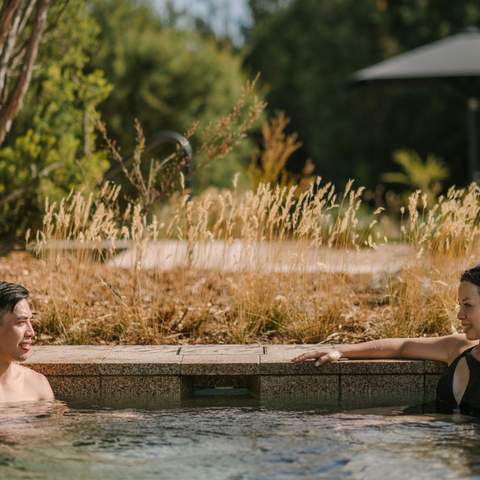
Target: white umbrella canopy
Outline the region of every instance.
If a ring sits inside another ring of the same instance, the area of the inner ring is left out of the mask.
[[[358,71],[353,75],[353,79],[356,83],[395,81],[404,81],[441,80],[450,82],[455,86],[457,91],[461,91],[466,98],[467,110],[468,152],[470,177],[474,181],[480,180],[480,174],[478,158],[478,141],[477,112],[480,107],[479,99],[480,95],[480,31],[474,26],[465,31],[414,49]]]

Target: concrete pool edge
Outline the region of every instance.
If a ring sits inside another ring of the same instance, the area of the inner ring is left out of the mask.
[[[291,364],[290,359],[303,352],[316,349],[318,345],[139,345],[100,346],[87,345],[83,346],[34,346],[28,360],[22,364],[46,375],[58,399],[70,401],[81,401],[110,405],[153,405],[168,402],[179,402],[207,396],[224,397],[249,394],[263,404],[290,401],[325,406],[346,406],[350,405],[381,406],[424,403],[434,399],[436,382],[446,366],[436,362],[417,360],[346,360],[317,367],[312,364]]]

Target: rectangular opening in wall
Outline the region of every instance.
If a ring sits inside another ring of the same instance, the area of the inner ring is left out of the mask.
[[[257,378],[252,376],[228,376],[207,375],[203,376],[192,376],[188,378],[188,391],[187,398],[204,398],[211,397],[215,398],[234,397],[245,397],[256,398],[257,386]]]

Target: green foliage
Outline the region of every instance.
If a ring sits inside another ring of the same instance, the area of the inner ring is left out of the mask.
[[[254,188],[256,188],[262,183],[267,183],[271,185],[291,186],[299,182],[300,179],[288,172],[286,166],[288,161],[291,156],[302,144],[297,141],[298,135],[294,134],[286,135],[285,130],[289,121],[283,112],[279,112],[276,117],[272,118],[269,123],[265,123],[262,127],[262,150],[256,153],[252,158],[248,173],[251,178]]]
[[[103,118],[107,122],[110,134],[122,147],[125,155],[130,155],[134,148],[132,125],[135,118],[139,120],[145,133],[147,146],[158,131],[166,129],[186,133],[197,121],[202,127],[229,113],[241,95],[247,77],[241,72],[241,59],[229,50],[218,46],[213,39],[206,38],[197,33],[176,30],[162,24],[161,19],[155,15],[146,2],[134,3],[127,0],[99,0],[94,2],[93,14],[101,27],[101,33],[98,51],[92,61],[92,66],[104,69],[108,79],[115,85],[115,89],[101,108]],[[208,185],[225,186],[230,184],[233,175],[247,160],[252,149],[251,143],[245,142],[243,146],[195,175],[195,188],[199,191]],[[202,129],[198,129],[196,135],[192,139],[195,163],[201,162],[197,152],[204,140],[201,135]]]
[[[352,162],[356,155],[351,151],[353,132],[348,120],[355,114],[354,105],[355,92],[348,87],[351,73],[357,68],[369,64],[375,55],[373,47],[375,39],[379,34],[379,18],[373,2],[346,0],[305,0],[293,2],[267,17],[254,28],[246,64],[253,72],[260,71],[269,92],[267,98],[271,111],[284,110],[291,120],[290,127],[301,135],[303,146],[296,158],[303,160],[309,157],[315,162],[318,174],[341,183],[345,178],[357,176],[359,172],[352,172]]]
[[[381,178],[385,182],[401,184],[408,187],[411,190],[420,190],[427,194],[428,201],[431,203],[438,195],[441,191],[442,186],[441,182],[448,178],[449,171],[445,164],[439,159],[433,155],[428,155],[424,162],[415,151],[403,150],[394,151],[394,161],[404,170],[400,172],[388,172],[383,174]]]
[[[95,147],[95,124],[98,118],[97,105],[109,95],[111,88],[101,70],[86,71],[85,65],[95,46],[95,38],[98,33],[98,27],[90,17],[84,2],[80,0],[71,0],[54,28],[45,38],[38,64],[24,108],[9,138],[9,143],[0,150],[0,235],[13,237],[20,234],[26,228],[38,223],[45,198],[58,199],[72,188],[93,189],[100,180],[108,166],[105,152],[97,151]],[[54,19],[57,13],[54,8],[51,13]]]
[[[430,151],[449,162],[454,182],[463,183],[467,180],[465,141],[465,101],[454,90],[439,83],[432,85],[388,85],[354,86],[351,82],[355,71],[410,49],[458,32],[472,25],[480,25],[480,5],[477,0],[464,0],[452,3],[446,0],[431,2],[421,0],[409,1],[335,0],[293,0],[289,1],[250,0],[256,22],[248,35],[246,66],[253,72],[261,72],[261,78],[268,89],[267,99],[271,113],[283,109],[291,120],[290,128],[301,135],[303,146],[296,156],[296,164],[291,168],[298,171],[305,158],[312,158],[316,165],[316,173],[339,184],[352,177],[371,188],[377,184],[381,173],[391,169],[392,152],[400,148],[416,149],[423,157]]]

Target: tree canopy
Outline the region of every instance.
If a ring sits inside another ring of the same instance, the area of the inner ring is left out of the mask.
[[[13,237],[38,224],[46,197],[52,200],[60,198],[73,188],[89,191],[97,186],[111,166],[105,146],[96,132],[97,121],[102,117],[110,134],[119,144],[125,157],[132,155],[135,142],[134,120],[141,122],[148,142],[160,130],[175,130],[183,134],[198,122],[201,126],[192,141],[197,149],[195,160],[201,160],[202,132],[208,131],[207,127],[233,110],[248,77],[242,71],[241,59],[228,48],[222,47],[212,38],[206,38],[199,33],[172,28],[157,15],[149,2],[124,0],[66,0],[52,4],[45,22],[45,30],[32,73],[31,82],[14,122],[10,122],[11,130],[0,150],[0,235]],[[196,173],[195,186],[201,190],[209,185],[230,186],[234,173],[248,163],[253,146],[247,141],[238,151],[222,156],[221,161]],[[20,72],[12,75],[9,85],[13,85]],[[24,35],[27,41],[30,29]]]
[[[184,133],[196,122],[204,126],[227,114],[240,96],[248,76],[242,72],[241,58],[229,49],[198,33],[173,28],[154,15],[147,3],[136,4],[127,0],[103,0],[94,2],[93,14],[101,30],[99,46],[91,62],[93,67],[103,69],[106,76],[115,87],[106,101],[102,103],[100,110],[112,136],[118,141],[126,155],[132,151],[134,138],[132,126],[134,119],[138,119],[143,127],[148,144],[158,131],[167,129]],[[243,169],[242,162],[247,160],[251,149],[247,143],[242,149],[225,158],[213,168],[207,168],[208,174],[199,170],[196,174],[196,188],[202,189],[209,185],[228,186],[235,172]],[[198,150],[198,141],[194,138],[194,151]],[[197,151],[194,158],[199,160]]]
[[[0,235],[14,236],[29,226],[35,226],[39,221],[45,198],[56,199],[68,192],[72,188],[93,189],[101,179],[108,166],[105,152],[96,149],[95,123],[97,118],[96,108],[107,96],[111,89],[101,70],[86,70],[86,63],[95,48],[99,28],[89,15],[88,9],[82,0],[70,0],[61,13],[52,9],[49,13],[55,16],[55,26],[45,36],[37,61],[38,67],[34,70],[30,87],[25,98],[25,105],[13,124],[12,130],[0,152]]]
[[[381,173],[392,168],[392,151],[405,148],[417,150],[422,157],[432,153],[450,163],[453,182],[466,182],[465,113],[464,101],[446,87],[439,85],[355,87],[350,82],[355,71],[412,48],[457,32],[469,26],[480,24],[480,6],[477,1],[463,0],[454,4],[450,2],[346,0],[293,0],[289,2],[278,2],[274,0],[250,0],[253,11],[260,12],[248,36],[246,66],[253,72],[260,71],[268,92],[267,98],[271,111],[284,110],[291,119],[290,128],[299,132],[304,145],[297,158],[311,157],[317,168],[317,173],[337,182],[344,182],[347,177],[357,178],[361,184],[373,186],[379,181]]]

